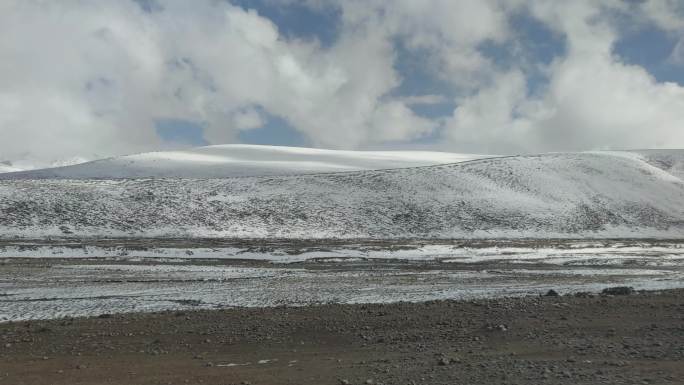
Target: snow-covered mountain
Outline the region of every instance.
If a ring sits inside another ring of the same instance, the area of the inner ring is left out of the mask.
[[[162,178],[170,177],[185,178],[217,178],[243,176],[283,175],[411,167],[451,163],[483,158],[488,156],[424,151],[345,151],[305,148],[233,144],[209,146],[180,151],[154,152],[110,158],[63,167],[26,171],[0,177],[6,179],[43,179],[47,178],[76,179]]]
[[[399,169],[308,175],[272,176],[190,180],[177,178],[157,179],[85,180],[0,180],[0,237],[35,237],[51,236],[218,237],[347,238],[383,238],[562,237],[641,237],[684,238],[684,180],[670,172],[670,164],[652,160],[682,155],[651,152],[648,158],[635,153],[575,153],[491,158],[461,163]]]
[[[50,168],[70,166],[87,162],[87,159],[80,157],[75,157],[65,158],[49,161],[44,161],[33,159],[29,158],[10,160],[12,161],[4,161],[0,162],[0,173],[16,172]]]

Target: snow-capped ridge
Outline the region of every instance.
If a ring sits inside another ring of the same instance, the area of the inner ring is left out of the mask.
[[[231,144],[200,147],[187,150],[152,152],[103,159],[71,166],[21,172],[1,175],[2,179],[111,179],[134,178],[217,178],[245,176],[269,176],[337,172],[411,167],[460,162],[487,157],[483,155],[460,154],[441,152],[419,151],[349,151],[294,147]]]

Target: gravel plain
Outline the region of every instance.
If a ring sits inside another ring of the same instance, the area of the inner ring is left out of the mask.
[[[607,294],[578,293],[559,296],[535,296],[464,301],[433,301],[418,303],[327,305],[296,307],[244,308],[113,315],[104,314],[97,317],[0,323],[0,383],[17,385],[36,384],[358,384],[684,384],[684,290],[641,292],[624,289]]]

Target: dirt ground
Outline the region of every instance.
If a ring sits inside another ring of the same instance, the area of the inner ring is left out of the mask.
[[[626,295],[545,296],[510,299],[369,305],[325,305],[294,308],[290,307],[114,315],[86,318],[4,323],[0,325],[0,384],[223,384],[575,384],[684,384],[684,289]]]

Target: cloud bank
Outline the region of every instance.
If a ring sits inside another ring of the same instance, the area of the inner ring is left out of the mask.
[[[326,45],[314,36],[293,36],[282,32],[274,21],[255,10],[222,1],[144,0],[61,1],[9,0],[0,3],[0,159],[36,158],[51,159],[75,156],[103,156],[159,149],[169,146],[154,130],[159,119],[183,119],[201,124],[208,143],[238,142],[240,132],[261,128],[271,116],[281,118],[303,135],[311,145],[332,148],[364,148],[409,143],[432,137],[431,147],[454,151],[508,153],[621,148],[684,147],[684,87],[679,83],[658,81],[646,68],[627,62],[615,53],[615,46],[629,25],[654,27],[678,40],[667,61],[684,65],[684,11],[679,1],[570,1],[435,0],[430,2],[365,0],[296,2],[298,7],[334,10],[339,17],[335,40]],[[537,57],[516,24],[521,18],[542,25],[556,44],[557,53],[548,62]],[[404,56],[417,57],[421,72],[427,73],[440,88],[421,93],[406,86],[416,75],[399,68]],[[442,116],[418,113],[417,105],[449,105],[452,112]],[[266,3],[269,7],[289,7],[285,2]]]

